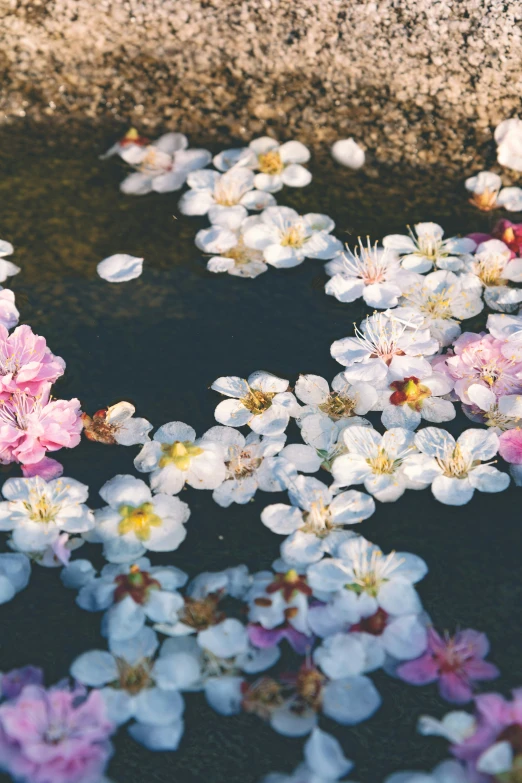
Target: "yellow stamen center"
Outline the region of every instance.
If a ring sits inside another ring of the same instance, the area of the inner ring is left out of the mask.
[[[305,523],[301,529],[305,533],[313,534],[321,538],[326,536],[332,530],[334,526],[332,522],[329,507],[324,505],[322,499],[312,503],[309,511],[303,514],[303,518]]]
[[[137,507],[129,505],[124,505],[120,506],[119,511],[121,518],[118,527],[118,531],[120,535],[125,535],[133,532],[140,541],[145,541],[149,539],[151,534],[151,528],[161,526],[162,522],[161,518],[153,512],[153,504],[148,502]]]
[[[177,441],[172,444],[162,444],[162,451],[163,455],[159,461],[159,467],[163,468],[170,464],[174,464],[180,471],[187,471],[190,467],[191,459],[203,453],[203,449],[197,446],[193,443],[189,441],[182,442]]]
[[[505,263],[503,259],[495,259],[490,257],[482,260],[478,259],[475,260],[474,269],[475,272],[485,286],[490,286],[505,285],[508,281],[502,277],[505,267]]]
[[[275,392],[263,392],[258,390],[250,389],[249,394],[240,400],[245,407],[255,415],[261,414],[271,407]]]
[[[372,468],[375,473],[384,474],[392,474],[395,469],[395,461],[386,453],[381,446],[376,457],[368,458],[366,461]]]
[[[33,502],[24,502],[24,506],[28,513],[29,518],[34,522],[43,523],[53,522],[61,507],[50,502],[49,498],[44,495],[41,495],[31,500]]]
[[[451,300],[448,296],[450,289],[448,289],[438,294],[432,294],[420,305],[420,310],[432,317],[444,319],[452,318],[451,305]]]
[[[258,156],[258,167],[261,173],[272,175],[280,174],[284,170],[284,165],[281,159],[279,152],[275,151],[269,151]]]
[[[303,228],[299,223],[289,228],[283,237],[280,243],[282,247],[287,247],[300,248],[304,245],[306,238]]]
[[[470,459],[465,457],[459,444],[457,443],[453,451],[447,456],[441,458],[437,458],[438,463],[444,472],[444,476],[461,479],[466,478],[471,468],[480,463],[470,461]]]
[[[128,141],[132,141],[139,138],[139,134],[136,128],[130,128],[126,133],[124,137],[124,139]]]

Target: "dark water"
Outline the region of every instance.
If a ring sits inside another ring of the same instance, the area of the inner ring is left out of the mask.
[[[325,295],[322,262],[310,261],[293,270],[271,270],[254,281],[209,274],[192,238],[207,221],[178,215],[178,194],[125,197],[117,189],[125,171],[117,161],[100,162],[98,158],[122,129],[84,128],[72,132],[33,128],[7,129],[0,133],[0,237],[15,244],[14,260],[23,270],[12,282],[22,320],[46,338],[52,350],[67,360],[67,372],[55,389],[59,397],[79,396],[87,413],[126,398],[156,426],[176,419],[192,424],[199,434],[214,424],[213,410],[220,398],[207,388],[218,375],[245,375],[260,368],[294,380],[301,371],[333,377],[341,368],[328,354],[332,340],[351,334],[352,324],[367,314],[361,302],[346,306]],[[399,502],[378,506],[375,514],[359,531],[387,551],[393,548],[417,553],[428,561],[430,572],[419,590],[437,628],[476,627],[490,635],[493,659],[505,674],[499,686],[505,690],[522,682],[520,490],[512,488],[498,496],[478,493],[463,509],[438,505],[429,491],[407,492]],[[439,221],[448,235],[486,229],[493,219],[469,207],[461,181],[446,180],[443,171],[373,170],[370,165],[358,174],[339,168],[326,158],[315,160],[313,185],[301,191],[284,190],[278,201],[302,211],[326,212],[337,221],[337,235],[345,241],[369,234],[375,240],[421,220]],[[253,716],[218,717],[200,695],[189,696],[187,700],[186,730],[179,752],[154,754],[142,748],[120,730],[110,774],[116,783],[197,783],[254,783],[271,770],[290,771],[300,760],[303,741],[282,738]],[[57,571],[34,567],[29,588],[1,609],[0,670],[31,663],[44,667],[49,685],[66,675],[72,661],[79,653],[104,644],[98,632],[101,615],[81,611],[74,603],[75,593],[62,588]],[[435,687],[415,688],[378,674],[374,676],[384,704],[373,719],[350,730],[324,720],[321,725],[339,737],[348,756],[357,762],[353,777],[363,783],[379,783],[386,774],[401,768],[429,768],[446,756],[443,741],[416,736],[415,725],[420,713],[443,714],[451,707],[437,698]],[[260,494],[248,507],[219,508],[208,493],[188,489],[182,494],[192,510],[187,539],[177,552],[154,556],[155,562],[171,562],[192,574],[245,562],[253,570],[268,567],[277,554],[280,540],[262,525],[258,516],[265,504],[284,501],[284,496]],[[58,453],[67,474],[90,485],[92,506],[102,505],[96,490],[116,473],[132,472],[136,448],[108,447],[84,441],[75,451]],[[142,278],[113,286],[96,276],[96,262],[118,251],[146,258]],[[101,563],[98,549],[85,547],[79,554]],[[461,417],[447,427],[456,433],[470,425]]]

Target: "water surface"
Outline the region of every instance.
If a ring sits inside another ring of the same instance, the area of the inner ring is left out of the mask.
[[[123,129],[85,126],[66,131],[51,127],[11,127],[0,132],[0,237],[15,244],[14,260],[23,270],[12,282],[21,316],[68,363],[65,375],[54,388],[58,397],[79,397],[88,413],[124,398],[135,403],[138,413],[157,426],[172,420],[187,421],[201,433],[214,424],[213,411],[220,398],[207,387],[220,375],[245,375],[262,368],[293,380],[303,371],[331,378],[341,369],[328,352],[333,340],[347,335],[368,311],[361,301],[347,306],[324,294],[323,263],[311,260],[292,270],[272,270],[253,281],[209,274],[193,239],[206,220],[180,216],[177,193],[134,198],[119,194],[118,185],[126,172],[120,161],[97,159]],[[505,674],[500,686],[507,690],[522,681],[522,585],[519,578],[521,545],[519,504],[522,491],[512,488],[499,495],[477,494],[466,508],[450,508],[437,503],[429,491],[407,492],[399,502],[377,506],[377,512],[358,531],[384,548],[415,552],[429,562],[430,574],[419,586],[423,602],[438,628],[475,627],[490,635],[493,659]],[[468,204],[461,180],[446,179],[442,170],[374,169],[371,164],[357,173],[336,166],[326,155],[315,157],[311,187],[278,193],[278,203],[333,216],[343,242],[368,234],[375,240],[422,220],[439,221],[448,235],[486,229],[498,216],[482,215]],[[300,760],[303,741],[282,738],[252,715],[223,718],[212,712],[201,695],[187,697],[186,732],[177,753],[150,753],[120,731],[110,774],[116,783],[207,783],[254,783],[270,770],[290,771]],[[101,615],[84,612],[74,604],[75,593],[62,588],[57,571],[34,567],[30,587],[1,609],[0,671],[30,663],[44,667],[49,685],[65,676],[73,659],[82,652],[105,644],[98,631]],[[416,720],[421,713],[441,715],[450,708],[437,697],[435,687],[413,688],[380,674],[373,675],[384,702],[376,717],[350,730],[325,720],[320,724],[340,738],[346,753],[357,765],[352,777],[362,783],[379,783],[385,775],[399,768],[428,769],[445,756],[445,743],[415,735]],[[173,563],[192,575],[244,562],[253,570],[269,567],[281,541],[261,524],[258,514],[267,503],[284,502],[284,495],[258,493],[254,503],[222,509],[212,502],[211,493],[188,489],[181,494],[192,510],[187,539],[177,552],[154,556],[154,562]],[[91,506],[103,505],[96,492],[114,474],[132,472],[136,448],[108,447],[84,441],[75,451],[58,453],[67,474],[91,486]],[[97,277],[96,263],[117,251],[146,258],[141,278],[118,286]],[[461,414],[448,428],[456,435],[470,424]],[[80,554],[102,565],[98,547],[84,548]],[[205,134],[191,144],[205,146]],[[289,439],[298,440],[295,426]],[[5,468],[5,478],[17,469]]]

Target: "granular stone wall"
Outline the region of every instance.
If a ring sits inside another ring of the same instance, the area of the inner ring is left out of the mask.
[[[268,132],[283,138],[296,137],[308,143],[327,143],[341,136],[354,135],[378,161],[476,167],[492,152],[492,129],[500,120],[522,113],[520,98],[522,91],[522,2],[516,0],[379,0],[370,3],[351,0],[61,0],[0,0],[0,26],[3,43],[0,49],[0,117],[78,117],[114,119],[144,128],[167,127],[195,134],[200,138],[241,139]]]

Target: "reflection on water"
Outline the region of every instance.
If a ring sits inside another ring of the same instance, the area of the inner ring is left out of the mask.
[[[263,368],[294,381],[300,371],[331,377],[341,368],[329,355],[330,342],[351,333],[352,325],[368,312],[361,301],[346,306],[325,295],[322,262],[311,260],[292,270],[272,270],[253,281],[209,274],[192,239],[207,220],[182,217],[177,210],[178,193],[126,198],[117,188],[125,173],[120,161],[97,160],[119,131],[87,128],[68,133],[51,129],[4,129],[0,135],[0,237],[15,244],[14,260],[23,270],[12,282],[22,319],[47,338],[52,351],[67,360],[67,372],[56,388],[61,397],[78,396],[88,413],[125,398],[156,426],[171,420],[188,421],[200,433],[214,424],[213,411],[220,397],[207,388],[220,375],[244,375]],[[520,542],[517,489],[511,489],[499,496],[477,494],[465,508],[446,508],[435,502],[429,491],[407,493],[397,504],[381,505],[361,531],[384,548],[412,551],[426,559],[432,571],[419,587],[426,607],[441,628],[476,627],[490,635],[494,660],[505,674],[506,688],[522,679],[519,564]],[[438,221],[449,235],[487,229],[496,218],[469,207],[461,181],[446,180],[442,170],[420,175],[408,169],[347,171],[335,165],[325,154],[313,163],[314,181],[307,189],[278,193],[278,201],[302,211],[324,212],[336,219],[336,236],[350,242],[369,233],[373,241],[421,220]],[[111,774],[117,783],[170,782],[254,783],[269,770],[290,770],[300,761],[302,741],[282,738],[252,716],[220,718],[197,696],[187,699],[187,729],[179,753],[153,754],[134,743],[121,730]],[[74,593],[61,588],[57,572],[34,568],[31,587],[2,609],[4,633],[0,639],[0,670],[31,663],[44,666],[50,683],[63,677],[76,654],[104,643],[98,635],[100,617],[75,608]],[[356,761],[355,779],[375,783],[396,768],[429,768],[444,755],[443,745],[416,737],[414,730],[419,713],[441,714],[447,710],[430,689],[408,687],[382,675],[375,676],[385,704],[373,719],[351,730],[324,721],[326,729],[341,738],[347,755]],[[270,565],[280,541],[258,521],[262,506],[284,498],[260,493],[250,506],[220,509],[207,493],[187,490],[182,494],[192,510],[186,541],[176,553],[155,556],[158,562],[172,562],[192,574],[246,561],[253,570]],[[92,486],[91,505],[101,505],[96,490],[113,474],[131,472],[135,448],[107,447],[85,441],[77,450],[57,455],[65,464],[66,473]],[[146,258],[142,278],[113,286],[96,276],[96,263],[117,251]],[[456,434],[470,423],[460,417],[447,428]],[[83,556],[99,558],[98,551],[85,548]],[[192,138],[192,145],[205,146],[205,139]]]

